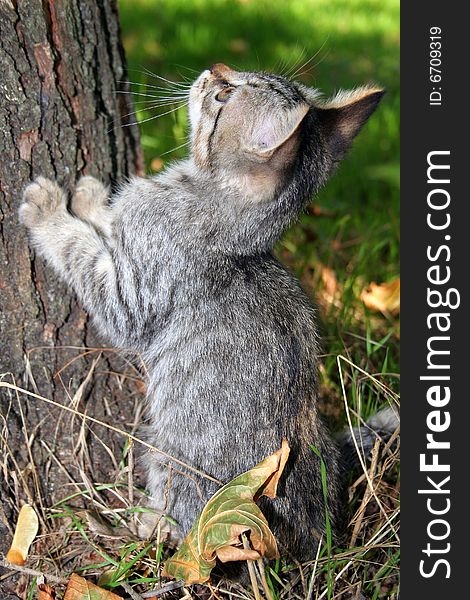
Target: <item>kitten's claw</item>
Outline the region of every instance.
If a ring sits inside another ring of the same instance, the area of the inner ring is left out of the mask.
[[[84,176],[79,180],[72,198],[72,210],[75,215],[81,219],[86,220],[99,208],[107,205],[108,197],[108,190],[102,183],[93,177],[89,176]]]
[[[66,196],[59,186],[54,182],[43,177],[38,177],[35,181],[27,186],[23,193],[23,197],[19,212],[19,218],[21,223],[30,228],[40,225],[51,216],[60,211],[66,212]]]

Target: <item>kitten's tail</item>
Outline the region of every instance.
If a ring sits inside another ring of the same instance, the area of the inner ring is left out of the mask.
[[[337,440],[340,449],[343,467],[346,471],[352,469],[357,468],[360,464],[359,453],[366,458],[370,455],[377,439],[382,440],[385,444],[399,429],[400,425],[400,421],[398,409],[394,406],[388,406],[380,410],[366,421],[365,425],[351,429],[347,428],[339,433]]]

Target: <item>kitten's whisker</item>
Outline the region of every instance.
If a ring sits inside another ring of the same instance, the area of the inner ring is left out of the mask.
[[[183,147],[187,146],[190,144],[190,140],[186,142],[167,151],[161,154],[160,155],[160,156],[164,156]]]
[[[160,96],[165,93],[168,96],[189,96],[189,90],[170,90],[163,88],[160,89],[146,86],[140,86],[135,88],[138,90],[143,90],[141,91],[135,91],[135,92],[131,90],[132,93],[137,94],[155,94],[156,96]],[[126,90],[125,93],[129,93]]]
[[[185,69],[194,73],[200,74],[200,71],[189,67],[188,66],[179,64],[175,64],[174,66]]]
[[[192,85],[192,82],[174,82],[162,77],[152,73],[147,70],[143,71],[139,70],[134,70],[138,73],[145,75],[149,75],[152,77],[157,78],[164,82],[167,85],[155,85],[141,81],[141,82],[132,81],[128,80],[125,81],[121,80],[120,83],[126,83],[138,86],[148,87],[154,89],[163,90],[167,92],[179,92],[189,90]]]
[[[287,65],[286,64],[286,69],[282,74],[283,77],[289,78],[290,74],[298,67],[300,63],[303,59],[306,53],[306,51],[305,47],[303,47],[297,57],[293,62],[293,63],[289,69],[288,65],[288,61],[286,61]],[[299,52],[298,51],[298,42],[296,45],[295,53]]]
[[[300,71],[304,72],[303,71],[304,68],[309,65],[318,53],[316,53],[316,54],[306,61],[292,73],[289,74],[290,78],[293,79],[297,76],[298,76]]]
[[[171,86],[188,88],[188,83],[179,82],[175,82],[167,79],[150,71],[149,70],[144,68],[144,72],[153,77],[171,85]]]
[[[140,121],[132,122],[134,123],[123,124],[122,127],[127,127],[140,124],[155,119],[159,118],[174,112],[178,110],[184,106],[187,106],[188,103],[185,104],[177,107],[169,111],[144,119]]]
[[[297,76],[301,70],[303,73],[303,69],[313,61],[323,49],[327,42],[329,38],[329,36],[327,36],[327,37],[323,43],[314,55],[308,60],[291,75],[290,78],[293,79]],[[313,68],[319,64],[320,63],[317,63],[313,65],[309,68]]]
[[[151,85],[150,90],[145,90],[146,86],[142,85],[136,89],[144,88],[144,92],[133,91],[132,87],[128,90],[116,90],[116,93],[128,93],[141,94],[150,92],[156,95],[166,94],[170,96],[188,96],[190,91],[182,90],[170,90],[166,88],[155,88]]]
[[[122,115],[121,119],[122,118],[129,117],[127,116],[135,115],[140,111],[148,110],[152,110],[164,107],[165,106],[160,104],[156,103],[143,107],[141,107],[126,114]],[[173,109],[164,113],[161,115],[155,115],[151,118],[156,118],[159,116],[163,116],[164,114],[168,114],[177,110],[182,107],[187,106],[187,103],[183,103],[185,104],[180,104]],[[128,124],[126,125],[130,125],[132,124]]]
[[[176,102],[180,100],[188,100],[188,95],[183,95],[183,94],[176,96],[163,96],[155,94],[148,94],[140,92],[124,92],[116,91],[116,93],[120,93],[129,94],[133,95],[146,97],[164,101],[171,101]]]
[[[283,69],[286,67],[287,61],[284,57],[280,57],[276,62],[273,69],[273,72],[279,73],[280,76],[284,76]]]
[[[144,66],[143,65],[142,69],[132,69],[133,72],[136,73],[147,75],[160,79],[166,83],[170,84],[171,85],[178,85],[182,82],[178,82],[167,79],[162,76],[156,74],[151,71]]]
[[[329,51],[326,51],[325,55],[313,65],[312,65],[307,69],[305,71],[301,71],[297,76],[299,77],[307,73],[311,72],[312,69],[315,68],[324,61],[327,57],[329,53]]]
[[[195,77],[199,76],[200,72],[198,70],[187,67],[183,65],[178,65],[178,64],[174,66],[176,66],[179,68],[185,69],[191,72],[191,77],[189,77],[183,74],[179,71],[178,72],[178,73],[183,80],[190,86],[192,86],[194,82]]]
[[[139,87],[150,88],[171,94],[175,92],[179,94],[184,90],[177,89],[173,89],[167,86],[161,85],[153,85],[150,83],[146,83],[142,81],[120,81],[117,83],[124,83],[130,85],[128,86],[134,85]],[[192,86],[188,86],[188,90]]]
[[[194,80],[184,75],[179,71],[178,70],[178,74],[183,80],[182,84],[192,85]]]
[[[123,93],[139,95],[148,95],[154,97],[165,97],[164,93],[168,97],[181,96],[188,97],[188,94],[182,92],[174,93],[163,90],[160,92],[154,92],[153,90],[149,91],[152,93],[147,92],[143,92],[122,90],[116,90],[116,93]]]
[[[187,99],[176,101],[172,100],[168,100],[156,103],[155,101],[149,100],[138,100],[133,102],[134,106],[135,105],[156,104],[162,106],[168,106],[178,104],[183,104]]]

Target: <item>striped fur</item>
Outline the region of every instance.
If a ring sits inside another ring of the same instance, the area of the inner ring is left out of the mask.
[[[265,502],[263,508],[283,550],[300,559],[312,558],[326,525],[319,461],[309,446],[318,448],[326,464],[328,476],[328,509],[334,526],[340,521],[340,472],[338,452],[317,412],[318,343],[315,310],[294,276],[272,256],[273,247],[330,174],[344,149],[328,142],[333,134],[331,118],[319,104],[318,92],[268,73],[239,73],[220,65],[203,73],[194,84],[190,95],[191,155],[154,178],[130,180],[107,202],[108,192],[95,178],[82,178],[72,196],[72,214],[66,209],[66,197],[57,184],[40,177],[25,189],[19,217],[28,229],[33,247],[74,290],[102,333],[118,347],[134,349],[144,357],[148,374],[148,438],[156,447],[224,482],[251,467],[279,447],[285,435],[292,449],[278,499]],[[209,480],[182,472],[180,465],[172,474],[169,504],[164,504],[168,468],[156,453],[145,456],[152,505],[167,510],[186,532],[216,486]],[[349,128],[351,139],[372,111],[370,101],[362,114],[361,107],[370,90],[365,89],[332,101],[329,106],[340,112],[343,103],[358,108],[339,120],[344,128],[347,118],[354,121]]]

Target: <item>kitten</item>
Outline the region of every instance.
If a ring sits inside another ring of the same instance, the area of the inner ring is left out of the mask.
[[[273,246],[298,217],[314,193],[324,184],[383,95],[383,91],[372,86],[341,93],[328,101],[321,100],[317,91],[268,73],[237,72],[218,63],[198,77],[190,90],[191,155],[155,177],[129,180],[112,198],[96,179],[82,176],[71,199],[72,215],[67,209],[67,197],[57,184],[40,177],[25,189],[19,215],[30,234],[31,245],[72,287],[102,333],[117,346],[136,350],[144,357],[148,374],[149,439],[157,448],[225,483],[279,448],[284,435],[292,448],[276,500],[266,500],[262,507],[282,549],[301,561],[314,557],[317,543],[325,531],[325,513],[319,460],[309,446],[315,445],[326,464],[328,483],[328,512],[334,529],[340,518],[340,472],[338,452],[317,412],[318,343],[315,310],[294,276],[272,256]],[[177,520],[185,534],[218,484],[176,464],[166,502],[167,459],[155,453],[146,455],[149,491],[155,504]]]

